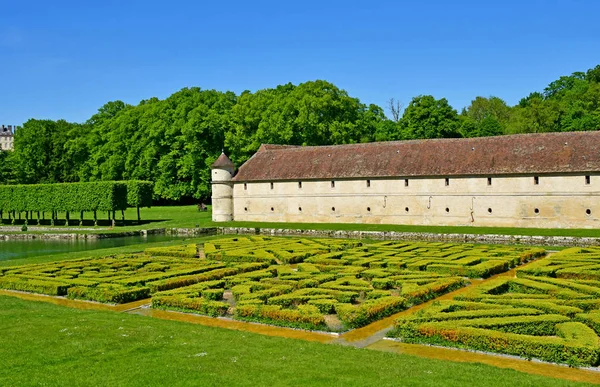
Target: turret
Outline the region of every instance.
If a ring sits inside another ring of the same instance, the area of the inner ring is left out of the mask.
[[[211,165],[212,187],[212,220],[215,222],[225,222],[233,220],[233,185],[232,180],[235,170],[235,166],[231,160],[223,152],[215,162]]]

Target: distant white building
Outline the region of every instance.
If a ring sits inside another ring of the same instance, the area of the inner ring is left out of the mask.
[[[0,150],[4,151],[5,150],[14,150],[14,133],[12,124],[7,126],[3,125],[0,128]]]
[[[296,146],[264,145],[235,173],[235,165],[223,153],[212,167],[212,181],[213,221],[228,221],[398,224],[415,225],[442,225],[500,227],[585,228],[600,228],[600,131],[532,134],[462,139],[416,140],[330,146]]]

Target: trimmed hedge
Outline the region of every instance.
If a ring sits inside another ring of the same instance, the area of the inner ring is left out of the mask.
[[[127,182],[102,181],[101,182],[45,184],[21,185],[6,185],[0,186],[0,210],[5,211],[105,211],[125,210],[127,206]]]
[[[193,312],[215,317],[224,315],[227,311],[230,305],[224,302],[216,301],[204,297],[191,298],[182,294],[153,297],[152,300],[152,308],[175,310],[186,312]]]
[[[154,183],[150,181],[130,180],[126,181],[127,187],[127,205],[130,207],[148,207],[148,208],[152,206]]]
[[[565,322],[554,325],[558,336],[536,336],[503,332],[465,326],[457,326],[451,323],[428,323],[419,325],[410,323],[399,323],[389,336],[402,338],[404,342],[420,343],[424,342],[437,345],[466,347],[477,350],[504,353],[529,358],[535,358],[551,362],[564,363],[574,366],[593,366],[598,364],[600,359],[600,348],[598,344],[598,338],[593,330],[582,323],[574,322]]]
[[[389,296],[380,298],[373,300],[368,300],[357,306],[349,304],[336,304],[335,310],[340,320],[349,328],[357,328],[367,325],[372,322],[404,310],[407,306],[405,298]]]
[[[189,244],[187,245],[183,245],[164,247],[156,247],[148,248],[144,250],[146,254],[157,256],[169,256],[173,257],[194,258],[198,257],[197,244]]]
[[[276,325],[283,326],[314,330],[327,330],[327,326],[325,322],[324,317],[316,306],[312,305],[301,305],[296,309],[283,309],[278,305],[258,305],[246,304],[237,306],[235,310],[235,317],[240,320],[260,322]]]
[[[141,287],[131,288],[110,284],[101,284],[96,287],[83,287],[79,286],[71,287],[67,290],[67,297],[73,299],[81,299],[101,302],[106,303],[121,304],[151,297],[150,296],[150,289],[147,287]]]

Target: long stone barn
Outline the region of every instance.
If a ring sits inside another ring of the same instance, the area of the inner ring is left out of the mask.
[[[212,184],[213,220],[217,222],[232,221],[395,224],[561,228],[594,228],[599,226],[600,208],[600,131],[511,135],[479,138],[415,140],[328,146],[298,146],[264,145],[235,173],[235,166],[224,153],[212,164]]]

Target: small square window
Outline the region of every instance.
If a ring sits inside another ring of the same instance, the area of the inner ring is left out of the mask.
[[[301,189],[302,189],[302,182],[298,182],[298,188]]]
[[[586,175],[585,178],[585,183],[586,185],[590,185],[591,183],[591,177],[590,175]]]
[[[534,176],[534,185],[539,185],[539,176]]]
[[[369,187],[371,186],[371,181],[369,180],[366,181],[366,186]]]
[[[405,187],[408,187],[409,185],[409,179],[405,179],[404,182]]]
[[[270,182],[270,189],[273,190],[274,188],[274,183],[272,182]]]
[[[449,178],[445,178],[445,186],[449,186]]]
[[[331,181],[331,188],[335,188],[335,181]]]
[[[492,179],[493,178],[489,177],[487,179],[487,185],[490,186],[492,185]]]

